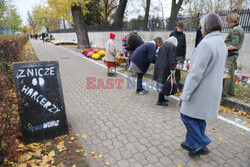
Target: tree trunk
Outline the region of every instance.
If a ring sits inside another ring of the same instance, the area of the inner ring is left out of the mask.
[[[63,17],[63,25],[65,31],[66,28],[65,19]]]
[[[177,0],[172,0],[171,13],[169,22],[168,26],[168,30],[170,31],[174,30],[177,17],[179,10],[183,2],[183,0],[179,0],[177,4],[176,1]]]
[[[113,26],[113,30],[117,31],[122,30],[123,22],[124,13],[126,8],[127,2],[127,0],[120,0],[119,3],[119,5],[117,10],[115,19],[112,28]]]
[[[72,6],[71,9],[72,14],[73,18],[73,20],[75,27],[74,27],[76,32],[78,43],[78,44],[77,48],[79,49],[90,48],[89,40],[87,31],[85,21],[85,19],[82,12],[82,8],[79,6]]]
[[[145,12],[144,21],[144,29],[147,30],[148,24],[148,20],[150,8],[150,1],[152,0],[147,0]]]

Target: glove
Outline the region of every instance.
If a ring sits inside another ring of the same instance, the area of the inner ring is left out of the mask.
[[[175,73],[175,70],[170,70],[170,73],[173,74]]]

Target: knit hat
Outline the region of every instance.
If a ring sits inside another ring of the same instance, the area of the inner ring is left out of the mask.
[[[115,39],[115,34],[114,33],[110,33],[110,39]]]
[[[178,42],[176,38],[177,37],[172,36],[170,37],[166,40],[166,41],[171,43],[177,47],[178,43]]]

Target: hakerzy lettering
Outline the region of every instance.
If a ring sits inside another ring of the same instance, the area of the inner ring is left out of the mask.
[[[55,114],[56,113],[61,111],[61,109],[60,109],[55,105],[50,102],[47,98],[42,95],[40,95],[37,91],[32,88],[28,87],[25,85],[24,85],[21,91],[22,92],[24,93],[32,99],[34,100],[44,108],[48,111]]]

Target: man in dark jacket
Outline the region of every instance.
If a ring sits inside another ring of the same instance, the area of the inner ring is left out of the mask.
[[[185,24],[181,21],[179,21],[177,25],[176,30],[174,32],[170,33],[170,37],[172,36],[176,37],[178,42],[177,49],[176,58],[178,62],[179,60],[182,64],[184,62],[186,53],[186,38],[184,32],[183,34],[184,27],[185,29]],[[175,73],[175,77],[177,84],[178,89],[180,88],[181,72],[181,71],[176,69]]]
[[[157,83],[157,89],[159,93],[158,102],[157,100],[157,105],[164,106],[168,106],[167,102],[168,100],[164,98],[164,94],[160,93],[162,92],[162,88],[167,79],[170,74],[173,74],[175,69],[174,64],[176,60],[176,52],[177,40],[175,37],[171,37],[160,47],[158,56],[156,60],[154,71],[153,80],[155,80]]]
[[[156,37],[153,42],[147,42],[138,47],[132,54],[131,57],[131,63],[128,70],[137,73],[137,88],[136,93],[139,94],[145,94],[149,91],[144,90],[142,84],[142,78],[144,73],[146,73],[150,65],[150,63],[155,63],[156,57],[156,52],[157,48],[161,46],[163,42],[161,37]]]
[[[196,32],[195,46],[195,48],[196,48],[202,39],[203,37],[201,31],[200,17],[199,19],[198,17],[198,28]]]
[[[42,37],[43,43],[45,38],[45,33],[42,33]]]

